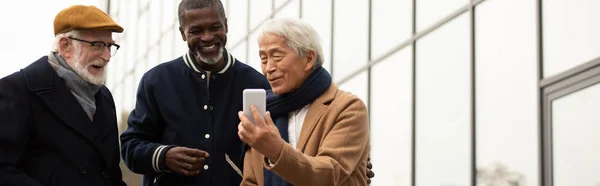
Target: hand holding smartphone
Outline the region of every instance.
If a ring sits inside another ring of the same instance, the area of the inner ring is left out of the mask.
[[[264,118],[266,110],[266,91],[263,89],[245,89],[243,92],[243,111],[244,115],[250,119],[255,125],[256,123],[253,114],[251,110],[250,106],[253,105],[259,110],[261,117],[263,117]]]

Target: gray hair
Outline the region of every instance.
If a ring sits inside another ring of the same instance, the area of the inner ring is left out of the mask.
[[[267,34],[273,34],[284,38],[288,47],[294,51],[300,58],[308,54],[311,50],[315,52],[315,62],[313,68],[314,69],[322,66],[324,58],[323,56],[322,49],[319,36],[317,32],[311,25],[300,19],[288,18],[275,18],[265,22],[262,29],[262,32],[259,36],[258,40],[260,40]]]
[[[183,26],[184,14],[187,10],[199,9],[207,7],[214,5],[216,5],[219,10],[219,14],[224,25],[226,18],[226,17],[224,9],[221,1],[219,0],[182,0],[179,5],[178,8],[178,18],[180,26]]]
[[[74,30],[56,35],[54,40],[52,44],[52,48],[51,50],[52,52],[56,52],[60,54],[60,39],[64,37],[72,37],[79,38],[82,36],[82,32],[75,30]],[[75,43],[72,43],[76,46],[79,46]]]

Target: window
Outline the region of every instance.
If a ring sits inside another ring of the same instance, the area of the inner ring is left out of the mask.
[[[250,6],[251,7],[250,14],[250,27],[251,29],[257,27],[259,27],[262,22],[268,18],[269,18],[272,12],[273,8],[272,0],[268,0],[252,1],[249,0]]]
[[[234,49],[229,51],[232,55],[235,58],[240,61],[244,63],[248,63],[247,57],[246,57],[247,52],[246,48],[247,48],[246,42],[244,42],[240,44],[239,47],[238,47]],[[257,53],[256,55],[258,55]]]
[[[295,18],[299,17],[300,5],[300,0],[290,0],[290,2],[286,4],[284,3],[288,1],[281,0],[277,0],[279,1],[283,1],[282,3],[278,3],[276,0],[276,5],[275,7],[276,9],[282,6],[281,10],[274,15],[276,17]]]
[[[247,35],[248,31],[248,2],[250,1],[244,0],[229,0],[231,1],[235,1],[235,5],[231,4],[229,7],[229,11],[227,14],[228,20],[228,31],[227,35],[228,37],[227,46],[230,50],[240,46],[234,46],[241,42],[241,40],[245,40],[245,36]],[[240,57],[242,56],[237,56]]]
[[[368,60],[367,56],[368,46],[368,15],[368,0],[356,0],[351,3],[346,1],[336,0],[335,3],[335,17],[334,24],[335,34],[333,35],[334,41],[334,48],[333,79],[336,82],[350,75],[356,70],[366,65]]]
[[[456,11],[460,8],[468,4],[470,0],[416,0],[416,29],[418,32],[433,25],[435,23],[441,20],[445,17]]]
[[[261,71],[261,60],[259,54],[259,50],[258,41],[257,41],[260,31],[259,31],[252,33],[250,36],[249,43],[248,58],[245,62],[249,65],[254,68],[258,71]]]
[[[163,0],[162,3],[160,10],[161,9],[162,13],[160,22],[162,23],[160,31],[163,31],[171,29],[171,24],[173,21],[177,21],[176,28],[180,27],[179,26],[178,13],[177,11],[178,7],[180,1],[175,1]],[[132,12],[137,13],[137,11],[127,10]],[[155,4],[151,5],[152,6]]]
[[[535,1],[505,0],[503,1],[486,1],[476,7],[475,41],[476,51],[476,131],[477,141],[476,148],[478,185],[484,186],[493,185],[492,181],[498,181],[502,184],[516,183],[520,185],[539,186],[539,139],[538,106],[538,85],[536,47],[536,24]]]
[[[331,33],[332,27],[331,17],[332,7],[332,0],[302,0],[302,10],[303,20],[311,24],[319,34],[321,39],[321,43],[323,52],[324,62],[323,67],[331,73],[331,41],[332,37]],[[320,12],[317,14],[314,12]]]
[[[140,59],[141,60],[147,53],[148,49],[147,47],[151,44],[148,42],[149,34],[149,16],[148,12],[144,12],[138,19],[136,24],[139,26],[137,32],[133,35],[137,42],[137,50],[136,59]]]
[[[178,57],[184,54],[188,51],[187,43],[183,42],[181,39],[180,33],[177,29],[177,31],[173,30],[168,32],[162,38],[159,46],[160,50],[159,49],[161,59],[160,60],[161,63],[170,61],[177,57]],[[179,53],[172,53],[174,52],[174,48],[177,50],[181,50],[177,52]],[[172,38],[176,38],[175,42]]]
[[[544,123],[543,127],[544,141],[544,180],[552,186],[589,185],[595,186],[599,184],[600,164],[600,150],[595,147],[595,142],[599,140],[600,126],[598,122],[600,118],[597,111],[600,110],[600,69],[600,57],[579,66],[575,69],[568,72],[569,76],[563,76],[559,79],[546,79],[542,81],[544,100]]]
[[[149,18],[149,24],[148,28],[149,32],[148,36],[150,45],[151,44],[156,44],[156,42],[160,39],[160,35],[162,31],[161,26],[163,24],[169,24],[174,21],[165,22],[161,22],[161,18],[162,16],[161,14],[163,10],[161,9],[164,8],[160,6],[161,4],[156,3],[152,3],[147,6],[150,6],[148,20]]]
[[[550,77],[584,63],[600,56],[600,23],[598,20],[600,13],[597,8],[600,7],[600,1],[596,0],[581,0],[576,2],[567,0],[554,0],[552,1],[544,0],[542,4],[543,10],[543,41],[544,67],[543,71],[544,77]]]
[[[358,74],[357,74],[347,81],[341,84],[339,84],[339,88],[343,90],[347,91],[355,95],[361,99],[365,104],[366,105],[368,105],[368,101],[367,80],[367,71],[364,71]]]
[[[600,82],[552,101],[551,106],[552,121],[553,165],[553,174],[554,186],[586,185],[594,186],[600,184],[600,158],[600,148],[597,148],[596,142],[600,141],[600,115],[597,114],[600,109]],[[600,80],[598,76],[596,81]]]
[[[279,7],[286,3],[286,2],[291,1],[302,1],[300,0],[274,0],[275,2],[275,7]]]
[[[412,31],[412,0],[372,0],[372,22],[371,35],[372,39],[371,43],[372,59],[377,58],[411,37]]]
[[[470,107],[471,103],[470,88],[470,34],[468,14],[463,14],[422,38],[416,44],[416,123],[416,186],[453,185],[469,185],[471,169],[471,122]]]
[[[371,108],[369,108],[370,116],[371,148],[371,161],[374,167],[375,177],[372,181],[371,186],[411,186],[412,172],[412,79],[412,48],[408,47],[392,55],[388,58],[381,62],[372,66],[371,77]]]
[[[189,48],[186,41],[183,41],[181,34],[181,32],[176,28],[175,28],[171,30],[173,31],[169,31],[167,35],[163,38],[163,40],[167,46],[167,47],[163,48],[170,54],[168,56],[169,60],[179,57],[185,54],[189,51]],[[174,47],[168,48],[166,48],[171,46],[175,46]]]

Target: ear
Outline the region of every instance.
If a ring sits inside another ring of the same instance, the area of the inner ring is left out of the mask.
[[[180,25],[179,30],[183,41],[187,41],[187,40],[183,29]]]
[[[74,48],[74,47],[71,42],[70,43],[68,38],[62,37],[59,41],[59,45],[58,43],[59,48],[59,52],[63,58],[68,59],[69,59],[73,56]]]
[[[303,57],[304,59],[305,66],[304,70],[307,72],[313,69],[313,67],[315,64],[316,59],[316,55],[314,50],[310,50],[310,51],[306,53],[307,54]]]

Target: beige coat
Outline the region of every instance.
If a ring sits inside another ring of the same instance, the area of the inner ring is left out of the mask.
[[[298,141],[296,149],[289,144],[285,143],[278,160],[273,161],[274,165],[270,167],[263,155],[251,149],[247,150],[244,162],[243,179],[241,185],[264,185],[263,176],[263,166],[272,171],[290,183],[297,186],[328,186],[343,185],[348,186],[367,185],[366,162],[370,149],[369,141],[370,137],[369,131],[368,114],[365,104],[355,95],[338,89],[333,83],[321,96],[311,103],[304,121]]]

